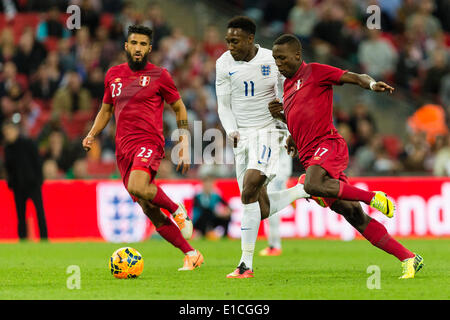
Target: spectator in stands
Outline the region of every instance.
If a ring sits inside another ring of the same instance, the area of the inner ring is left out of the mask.
[[[59,70],[64,73],[65,72],[69,70],[75,70],[77,65],[77,62],[74,50],[72,50],[72,47],[69,39],[61,39],[58,44],[58,50],[57,55],[58,59],[58,63],[57,65],[53,65],[53,68],[57,68]],[[52,53],[48,54],[51,55]]]
[[[295,6],[290,10],[288,18],[288,28],[289,32],[294,34],[301,40],[302,44],[308,44],[314,28],[318,21],[318,16],[316,11],[314,8],[314,0],[297,0]]]
[[[14,35],[12,29],[9,27],[5,27],[2,32],[0,38],[0,63],[4,64],[5,62],[12,61],[14,57],[15,56],[16,50],[14,39]]]
[[[159,43],[161,39],[165,37],[170,35],[172,29],[166,20],[160,6],[156,3],[152,3],[148,11],[148,16],[152,22],[153,38],[152,42],[153,50],[159,50]]]
[[[98,105],[100,104],[103,97],[104,91],[104,74],[101,68],[99,67],[95,67],[90,73],[89,71],[86,87],[89,91],[91,96]]]
[[[71,150],[71,143],[68,141],[66,139],[63,132],[59,130],[54,130],[49,134],[48,139],[48,143],[45,151],[43,157],[44,163],[49,160],[57,161],[58,169],[62,172],[67,172],[72,166],[74,161],[73,156]]]
[[[41,42],[45,42],[49,38],[56,38],[60,39],[63,38],[67,38],[71,36],[71,33],[62,22],[61,17],[61,12],[58,6],[55,5],[50,8],[49,11],[43,14],[43,20],[37,25],[36,32],[36,39]]]
[[[31,79],[30,89],[34,98],[44,99],[42,100],[50,101],[54,94],[58,88],[59,82],[59,74],[55,74],[49,67],[45,62],[39,66],[38,70],[35,75]]]
[[[404,88],[413,90],[418,88],[419,85],[418,80],[419,72],[424,69],[425,53],[423,48],[413,32],[407,30],[404,34],[404,42],[400,48],[399,57],[397,63],[395,75],[395,80],[398,85]]]
[[[32,200],[36,210],[41,241],[47,239],[47,228],[42,198],[41,188],[43,180],[41,160],[37,148],[31,139],[21,136],[18,125],[11,121],[3,123],[2,129],[4,138],[6,144],[5,151],[5,165],[7,173],[7,179],[8,187],[13,191],[15,201],[18,220],[18,235],[21,240],[27,239],[27,232],[25,216],[26,210],[26,202],[29,197]]]
[[[385,80],[394,74],[397,61],[397,54],[392,45],[382,38],[379,29],[368,29],[367,34],[368,38],[361,43],[358,50],[358,59],[364,71],[377,80]]]
[[[425,171],[425,160],[428,156],[430,151],[430,146],[427,141],[425,132],[417,132],[410,134],[408,143],[405,146],[404,154],[401,155],[405,169],[411,172],[416,172]]]
[[[66,74],[63,80],[64,86],[56,91],[55,95],[53,99],[52,107],[52,111],[58,114],[72,114],[79,111],[90,112],[92,111],[92,101],[90,92],[86,88],[82,87],[82,83],[81,78],[77,72],[71,71]]]
[[[436,141],[436,147],[434,163],[433,172],[434,176],[445,176],[450,177],[450,135],[446,135],[444,136],[439,136]]]
[[[95,37],[96,39],[96,43],[100,46],[101,50],[99,60],[100,66],[103,70],[107,70],[110,63],[113,58],[121,51],[123,43],[120,43],[116,40],[110,39],[110,35],[108,29],[104,26],[101,25],[97,28]]]
[[[450,73],[446,74],[441,80],[440,87],[440,100],[442,104],[446,109],[447,117],[447,122],[450,121]]]
[[[16,54],[13,59],[17,67],[19,73],[29,76],[35,72],[40,64],[43,62],[47,55],[47,51],[45,47],[39,42],[35,40],[34,33],[32,29],[29,27],[24,30],[24,31],[20,38]]]
[[[445,76],[450,73],[450,70],[448,60],[449,54],[448,56],[447,52],[441,49],[442,50],[437,50],[433,52],[431,68],[428,70],[424,81],[423,88],[425,92],[433,95],[434,101],[437,101],[442,79]]]
[[[418,7],[416,12],[407,17],[406,22],[406,29],[414,28],[414,26],[420,26],[420,29],[423,30],[425,37],[429,38],[434,37],[437,33],[442,31],[442,27],[439,19],[432,15],[435,5],[433,0],[420,0],[422,1],[417,1]]]
[[[319,13],[318,23],[314,27],[311,39],[316,52],[319,51],[331,52],[338,55],[346,53],[345,45],[346,47],[346,39],[343,31],[344,29],[344,24],[345,12],[340,4],[328,1],[324,1],[321,5]]]
[[[203,39],[203,51],[207,56],[215,61],[226,51],[227,51],[227,47],[220,34],[216,25],[210,25],[205,28]]]
[[[376,122],[372,114],[369,110],[368,106],[363,102],[358,102],[352,109],[349,119],[349,124],[354,134],[357,134],[359,122],[363,120],[367,120],[373,129],[373,131],[377,131]]]
[[[63,178],[63,177],[59,169],[56,161],[52,159],[48,159],[50,160],[46,160],[43,164],[43,174],[44,180],[54,180]]]
[[[174,28],[171,34],[161,39],[159,45],[159,50],[162,56],[162,66],[168,69],[169,72],[173,72],[175,68],[180,67],[184,62],[186,56],[191,49],[191,45],[190,41],[180,28]]]
[[[0,97],[7,96],[14,100],[18,100],[28,88],[28,80],[26,76],[18,73],[16,64],[12,61],[4,63],[2,72],[0,75]]]
[[[81,23],[83,26],[87,26],[91,37],[94,37],[95,35],[96,30],[99,25],[100,21],[100,16],[98,12],[95,8],[92,0],[81,0],[80,8],[81,10]]]
[[[228,204],[218,193],[214,191],[214,177],[210,176],[205,176],[202,180],[203,190],[194,197],[193,214],[193,219],[194,229],[198,231],[203,236],[207,236],[208,238],[215,239],[219,236],[227,237],[228,225],[230,221],[231,209]],[[220,226],[222,230],[221,234],[217,234],[215,230]]]

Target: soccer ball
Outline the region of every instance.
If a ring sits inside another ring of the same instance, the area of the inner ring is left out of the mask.
[[[116,278],[122,279],[131,278],[135,278],[139,276],[143,271],[144,263],[143,259],[141,255],[136,249],[129,247],[123,247],[115,251],[110,258],[109,265],[112,275]]]

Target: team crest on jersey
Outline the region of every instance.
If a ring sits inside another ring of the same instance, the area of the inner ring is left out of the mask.
[[[140,76],[140,79],[139,84],[144,87],[149,85],[150,81],[150,76],[146,75],[148,76]]]
[[[263,76],[267,76],[270,75],[271,69],[270,65],[261,65],[261,71]]]

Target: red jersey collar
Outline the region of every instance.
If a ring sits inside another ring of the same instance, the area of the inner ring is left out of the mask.
[[[303,60],[301,65],[300,66],[297,71],[292,78],[298,78],[304,71],[307,64],[306,64],[304,60]]]

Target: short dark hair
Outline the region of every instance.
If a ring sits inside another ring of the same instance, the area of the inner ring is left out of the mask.
[[[228,22],[227,28],[239,28],[246,32],[250,34],[255,35],[256,31],[256,25],[254,21],[250,18],[245,16],[237,16],[233,18]]]
[[[128,27],[128,31],[127,38],[132,34],[141,34],[146,35],[149,37],[150,41],[151,44],[152,40],[152,36],[153,32],[152,29],[142,25],[132,25]]]
[[[279,45],[286,44],[286,43],[296,49],[296,51],[300,51],[302,50],[302,46],[300,41],[295,35],[291,34],[283,34],[274,41],[274,45]]]

